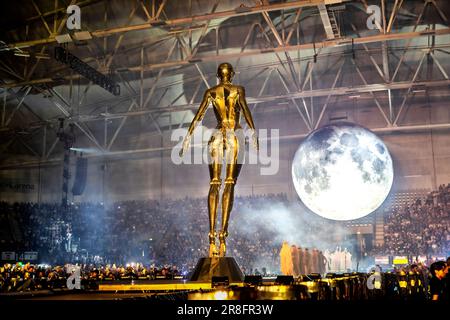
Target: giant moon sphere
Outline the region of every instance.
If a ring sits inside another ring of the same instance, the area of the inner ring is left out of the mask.
[[[367,129],[350,123],[341,123],[325,126],[312,132],[302,143],[298,149],[293,160],[292,169],[293,182],[296,190],[303,203],[316,214],[329,219],[338,220],[349,220],[361,218],[376,210],[385,200],[391,188],[393,181],[393,163],[387,147],[377,136]]]

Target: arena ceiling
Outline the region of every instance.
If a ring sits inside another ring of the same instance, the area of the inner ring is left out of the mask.
[[[432,105],[449,98],[450,46],[450,2],[445,0],[358,0],[241,1],[235,0],[146,0],[84,0],[24,0],[2,2],[0,29],[1,129],[0,161],[6,167],[14,154],[14,163],[44,162],[56,158],[62,149],[56,136],[59,117],[75,125],[78,147],[93,148],[102,156],[151,151],[153,146],[124,145],[116,142],[123,135],[130,137],[146,134],[157,139],[173,129],[189,124],[205,89],[215,84],[215,73],[218,63],[228,61],[236,67],[236,83],[245,85],[249,104],[257,118],[269,117],[280,107],[299,117],[298,137],[304,135],[330,119],[330,113],[341,104],[357,101],[361,107],[376,110],[379,123],[371,128],[376,131],[397,131],[450,128],[450,119],[443,118],[433,123],[425,119],[411,123],[403,120],[412,101]],[[62,46],[97,70],[115,79],[121,88],[121,96],[115,96],[75,73],[68,67],[55,60],[54,49]],[[66,8],[74,3],[81,8],[81,30],[69,31],[66,27]],[[372,15],[367,13],[368,6],[380,7],[380,19],[371,20]],[[369,28],[368,19],[375,22]]]

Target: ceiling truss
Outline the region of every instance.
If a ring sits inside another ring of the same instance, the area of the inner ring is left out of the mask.
[[[147,54],[149,48],[143,44],[139,49],[141,63],[114,70],[125,89],[125,94],[119,100],[130,104],[123,112],[108,113],[108,101],[102,111],[96,114],[75,115],[71,111],[73,107],[72,96],[64,97],[54,88],[42,89],[42,85],[51,85],[55,78],[33,79],[33,75],[39,63],[44,59],[48,46],[55,42],[55,35],[60,34],[67,18],[56,19],[62,9],[55,7],[51,12],[42,12],[36,2],[32,2],[36,14],[27,21],[40,20],[50,36],[46,38],[8,44],[9,50],[26,50],[36,45],[40,49],[33,62],[25,64],[23,71],[19,71],[0,60],[0,70],[15,78],[15,82],[2,84],[1,132],[15,131],[9,125],[20,110],[28,107],[24,101],[32,89],[41,91],[69,123],[74,123],[78,129],[103,156],[145,152],[154,150],[148,149],[112,151],[112,147],[129,117],[148,116],[158,135],[163,135],[163,129],[158,125],[157,118],[168,112],[197,109],[199,102],[199,92],[202,86],[210,87],[215,76],[205,73],[202,64],[211,61],[222,61],[235,59],[238,71],[241,58],[263,55],[274,55],[277,60],[262,67],[251,80],[262,84],[260,90],[247,98],[253,112],[258,105],[273,101],[286,101],[295,109],[308,132],[319,127],[327,110],[333,107],[333,98],[365,93],[370,97],[385,122],[385,127],[371,129],[392,132],[431,129],[448,129],[450,124],[419,124],[415,126],[402,124],[402,119],[408,111],[408,101],[419,91],[450,86],[449,72],[436,53],[441,52],[448,54],[448,46],[435,44],[436,37],[450,35],[450,27],[431,28],[418,30],[428,5],[434,7],[448,27],[448,18],[434,0],[424,0],[422,9],[411,31],[392,31],[398,14],[404,1],[398,0],[393,3],[381,0],[383,11],[382,23],[377,23],[378,33],[362,37],[354,25],[352,27],[357,37],[342,37],[335,18],[324,1],[306,0],[274,4],[263,4],[250,7],[239,6],[234,10],[216,11],[219,1],[214,2],[209,13],[184,18],[168,19],[164,9],[167,1],[163,0],[148,7],[137,1],[128,16],[128,23],[124,26],[91,31],[94,38],[103,40],[104,57],[94,57],[86,60],[96,62],[98,68],[104,72],[109,71],[115,58],[126,53],[119,51],[126,33],[164,25],[171,30],[167,38],[157,40],[172,43],[164,61],[148,63]],[[188,104],[179,104],[180,94],[167,105],[150,105],[156,90],[170,90],[170,86],[164,88],[158,84],[165,73],[173,68],[193,68],[198,75],[190,81],[197,83],[193,95]],[[220,41],[220,27],[210,24],[213,19],[235,17],[245,15],[261,15],[264,21],[251,24],[241,48],[226,49]],[[0,147],[4,153],[13,143],[22,143],[38,161],[49,161],[58,141],[56,137],[52,144],[47,145],[47,139],[50,133],[49,126],[54,120],[34,121],[30,127],[35,135],[42,135],[41,151],[27,144],[20,136],[14,135]],[[302,11],[309,7],[317,7],[327,40],[307,43],[292,42],[294,34],[300,35]],[[334,77],[327,88],[313,86],[313,78],[321,77],[314,69],[320,59],[327,59],[333,55],[343,56],[330,72],[334,72]],[[293,21],[287,30],[283,24],[275,24],[268,12],[279,12],[284,18],[284,10],[295,10]],[[405,59],[410,52],[421,52],[413,66],[410,61],[411,78],[399,80],[398,76],[401,68],[406,66]],[[207,32],[213,30],[216,35],[215,49],[208,53],[200,53],[199,49]],[[353,68],[359,79],[357,84],[344,86],[340,84],[344,66]],[[276,78],[285,92],[278,95],[264,95],[267,83]],[[252,33],[256,33],[265,40],[266,47],[262,49],[247,49]],[[439,72],[426,79],[418,79],[426,63],[436,67]],[[97,136],[89,129],[88,122],[104,122],[103,138]],[[144,10],[147,19],[145,24],[130,25],[137,10]],[[399,58],[389,42],[397,40],[407,40]],[[130,73],[139,73],[139,90],[135,89],[125,77]],[[428,37],[430,45],[425,48],[412,47],[413,39]],[[395,90],[405,90],[406,94],[399,105],[395,105],[392,98]],[[158,71],[150,87],[144,86],[145,72]],[[375,81],[368,79],[360,65],[371,68],[379,77]],[[307,49],[314,50],[314,55],[300,58],[299,52]],[[69,75],[64,78],[72,88],[78,76]],[[108,119],[120,119],[119,125],[110,129]],[[116,34],[120,35],[114,44],[109,43],[108,36]],[[12,110],[6,106],[12,98],[18,101]],[[199,40],[194,45],[192,32],[200,32]],[[79,5],[86,6],[100,1],[80,1]],[[90,85],[85,90],[78,106],[82,105]],[[394,60],[398,61],[394,70],[388,68]],[[203,23],[199,28],[191,27],[191,23]],[[367,8],[367,1],[361,0],[360,4]],[[88,50],[93,51],[92,43],[88,43]],[[105,24],[109,18],[105,9]],[[320,106],[315,102],[322,97]],[[49,19],[53,18],[53,23],[49,25]],[[12,91],[13,87],[21,90]]]

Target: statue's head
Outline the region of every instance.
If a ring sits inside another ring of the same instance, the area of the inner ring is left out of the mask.
[[[221,82],[231,82],[235,73],[231,64],[226,62],[227,63],[222,63],[218,66],[217,75]]]

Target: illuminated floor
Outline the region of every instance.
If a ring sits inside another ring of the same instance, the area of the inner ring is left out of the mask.
[[[125,284],[100,284],[98,291],[103,292],[107,292],[144,291],[175,291],[198,290],[208,290],[213,288],[211,282],[200,282],[178,281],[162,281],[158,283],[154,282],[145,283]],[[232,283],[231,286],[242,286],[244,283]]]

